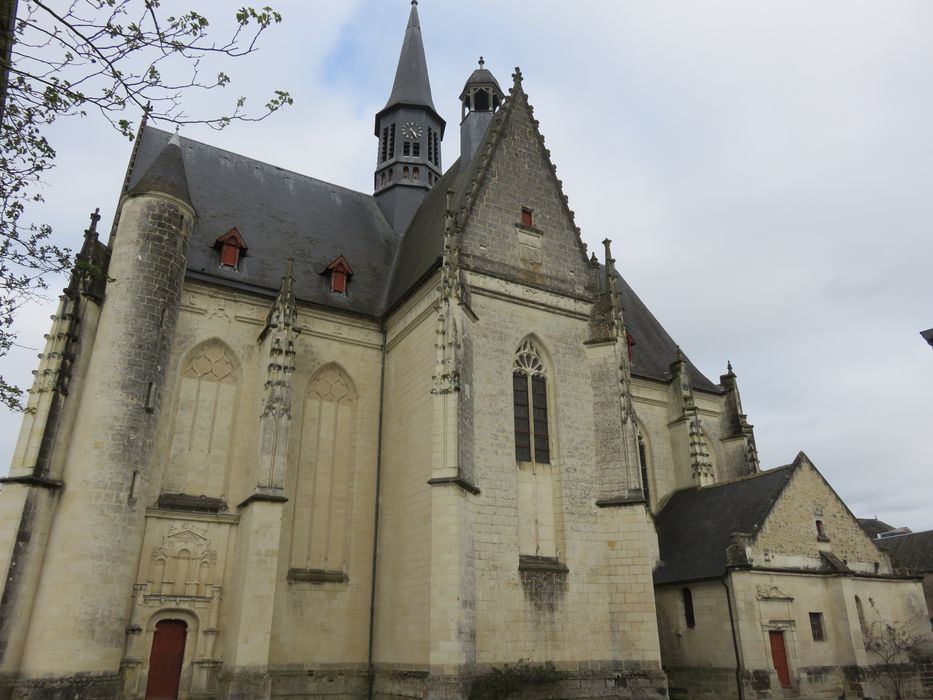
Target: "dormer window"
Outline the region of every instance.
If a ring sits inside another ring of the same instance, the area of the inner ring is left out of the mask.
[[[220,251],[220,266],[237,269],[241,256],[245,254],[248,249],[248,247],[237,228],[233,227],[227,232],[216,239],[214,247]]]
[[[344,257],[341,255],[330,263],[320,274],[330,276],[331,288],[331,293],[347,295],[347,286],[350,278],[354,274],[352,269]]]

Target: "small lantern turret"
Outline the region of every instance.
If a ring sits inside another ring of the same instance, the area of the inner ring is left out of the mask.
[[[471,75],[467,81],[460,96],[462,108],[461,137],[461,162],[465,164],[471,161],[491,122],[494,114],[501,107],[504,97],[498,82],[491,72],[485,68],[485,60],[480,56],[479,66]]]

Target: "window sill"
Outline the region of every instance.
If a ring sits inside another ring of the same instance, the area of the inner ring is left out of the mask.
[[[223,499],[204,496],[197,496],[185,494],[172,494],[162,493],[155,506],[160,509],[167,510],[206,513],[220,513],[227,511],[227,504]]]
[[[565,574],[569,573],[569,568],[555,557],[549,557],[533,555],[519,555],[519,564],[518,568],[520,572],[549,573],[554,573]]]
[[[543,231],[536,227],[532,226],[528,226],[519,222],[516,222],[515,226],[520,230],[533,234],[539,237],[543,236]]]
[[[287,576],[287,580],[291,583],[312,583],[316,584],[331,583],[348,583],[349,579],[348,575],[342,571],[338,571],[318,569],[311,569],[289,568]]]

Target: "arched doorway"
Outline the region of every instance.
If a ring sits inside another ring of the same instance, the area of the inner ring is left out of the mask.
[[[168,619],[158,622],[154,633],[150,656],[145,700],[174,700],[178,695],[180,678],[183,662],[187,630],[187,624],[181,620]]]

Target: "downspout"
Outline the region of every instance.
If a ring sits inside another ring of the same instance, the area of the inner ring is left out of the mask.
[[[374,516],[374,527],[372,553],[371,592],[368,649],[368,687],[367,696],[370,700],[374,699],[374,663],[373,659],[376,594],[376,574],[379,526],[381,475],[385,377],[387,332],[384,320],[382,326],[382,351],[380,381],[380,390],[377,447]]]
[[[735,625],[735,619],[732,604],[732,592],[729,586],[728,581],[731,576],[731,572],[728,569],[722,580],[723,586],[725,587],[727,603],[729,613],[730,625],[736,664],[735,673],[736,684],[739,700],[745,700],[744,691],[744,686],[742,678],[743,672]]]

